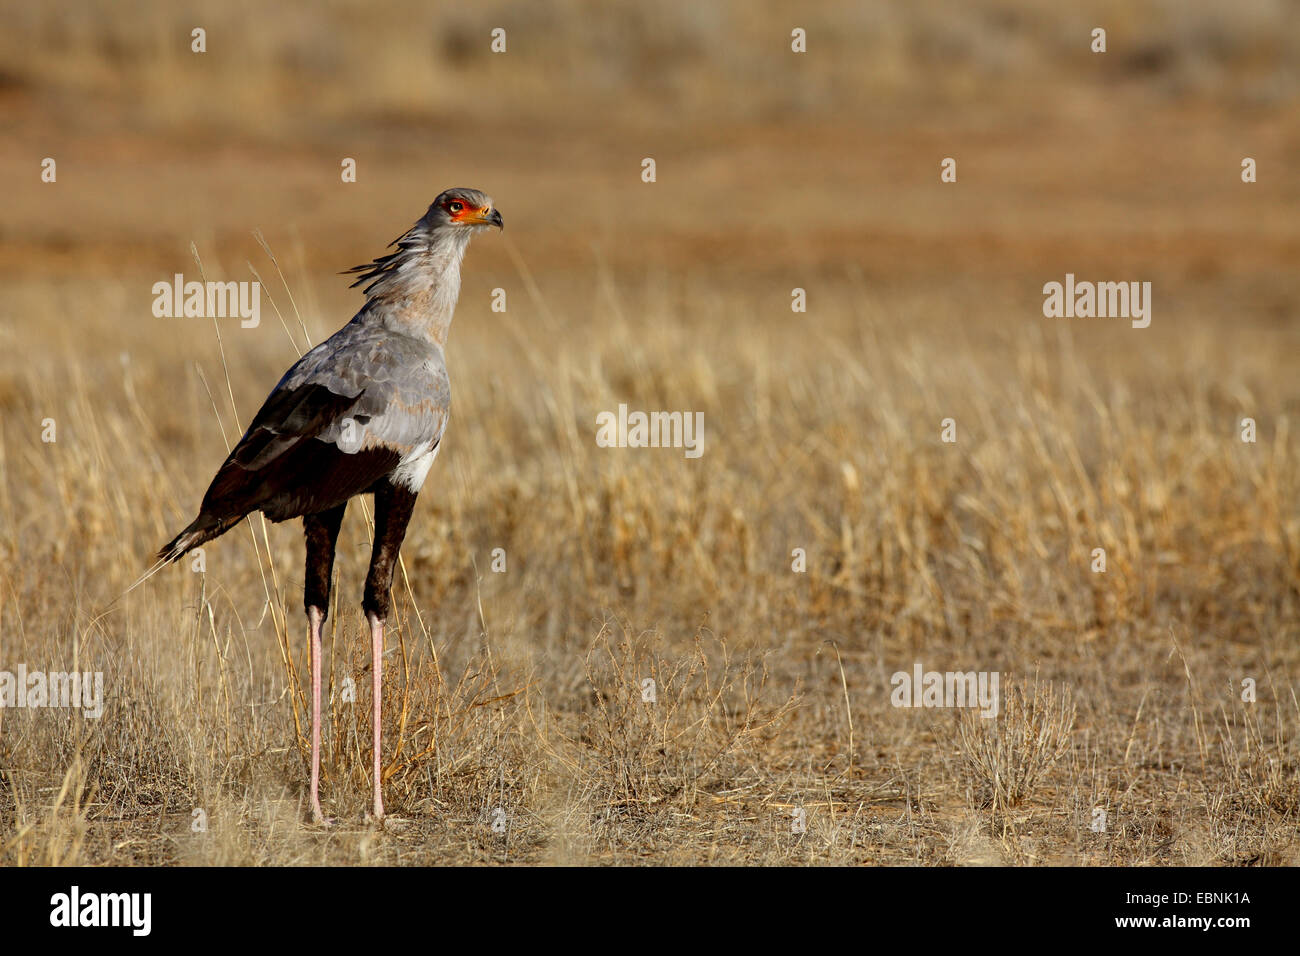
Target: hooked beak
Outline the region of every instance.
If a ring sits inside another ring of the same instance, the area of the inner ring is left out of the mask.
[[[484,226],[495,226],[503,229],[503,219],[500,212],[494,208],[486,214],[470,219],[462,219],[461,222],[467,225]]]

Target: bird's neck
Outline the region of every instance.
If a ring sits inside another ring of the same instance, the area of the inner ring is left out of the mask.
[[[458,296],[460,285],[460,267],[471,235],[468,228],[439,234],[418,234],[414,229],[398,242],[399,248],[378,279],[367,291],[367,302],[358,318],[410,335],[427,339],[445,347]]]

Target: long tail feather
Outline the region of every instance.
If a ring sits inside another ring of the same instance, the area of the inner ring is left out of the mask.
[[[155,562],[115,600],[129,594],[150,579],[166,566],[178,560],[195,547],[224,533],[243,519],[243,515],[234,516],[218,519],[208,515],[201,515],[157,552]]]

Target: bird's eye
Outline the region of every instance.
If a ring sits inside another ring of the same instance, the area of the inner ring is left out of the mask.
[[[453,201],[447,207],[451,213],[458,214],[464,210],[464,204],[458,201]]]

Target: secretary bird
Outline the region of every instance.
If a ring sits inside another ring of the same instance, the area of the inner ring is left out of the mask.
[[[450,387],[444,359],[444,349],[460,286],[459,268],[471,237],[489,226],[503,227],[503,219],[488,196],[475,189],[456,188],[440,193],[419,222],[393,243],[398,250],[347,272],[361,274],[351,287],[365,284],[366,303],[347,325],[301,357],[277,384],[211,482],[196,519],[158,552],[158,567],[175,561],[200,544],[221,535],[257,510],[275,523],[302,516],[306,542],[304,605],[309,626],[312,700],[310,797],[313,821],[326,825],[319,798],[321,726],[321,631],[328,612],[335,546],[348,499],[367,492],[374,495],[374,543],[361,606],[370,625],[372,657],[374,818],[383,819],[381,767],[381,666],[394,567],[417,496],[437,454],[449,415]]]

